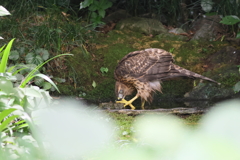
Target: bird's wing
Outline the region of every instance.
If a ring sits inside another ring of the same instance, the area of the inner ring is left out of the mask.
[[[128,54],[120,61],[115,71],[115,79],[119,76],[129,76],[137,79],[141,81],[151,81],[159,79],[166,76],[171,69],[173,58],[172,54],[164,50],[155,48],[150,48],[143,50],[139,51],[135,51]]]

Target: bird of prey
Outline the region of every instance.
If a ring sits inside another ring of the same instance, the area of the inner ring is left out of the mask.
[[[157,91],[162,92],[161,81],[177,77],[181,77],[198,78],[209,81],[217,83],[217,82],[211,79],[190,71],[172,63],[174,62],[172,54],[162,49],[154,48],[150,48],[148,49],[131,52],[125,56],[123,58],[118,64],[115,70],[114,75],[116,81],[115,88],[115,93],[118,98],[117,103],[124,103],[124,107],[130,106],[133,111],[136,108],[131,103],[141,96],[141,106],[143,110],[144,108],[145,101],[150,102],[153,100],[153,94]],[[125,100],[125,96],[132,94],[135,90],[137,91],[136,96],[129,101]]]

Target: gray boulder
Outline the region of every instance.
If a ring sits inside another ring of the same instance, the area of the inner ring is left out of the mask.
[[[206,16],[194,22],[191,28],[191,31],[195,33],[191,40],[214,40],[218,38],[218,34],[224,32],[223,27],[224,26],[220,23],[221,19],[220,16],[216,15],[212,16]]]
[[[155,35],[163,33],[167,33],[167,30],[159,20],[153,19],[143,18],[137,17],[133,17],[131,18],[123,19],[119,21],[116,27],[117,29],[121,29],[120,30],[125,28],[142,33],[149,35]]]

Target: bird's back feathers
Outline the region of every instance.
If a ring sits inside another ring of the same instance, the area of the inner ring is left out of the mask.
[[[217,83],[217,82],[211,79],[183,68],[172,63],[174,62],[172,54],[164,50],[155,48],[144,49],[146,50],[135,51],[128,54],[121,60],[116,68],[115,73],[115,79],[117,80],[121,78],[122,77],[129,76],[143,82],[146,82],[158,80],[165,80],[177,77],[181,77],[198,78],[210,81]]]

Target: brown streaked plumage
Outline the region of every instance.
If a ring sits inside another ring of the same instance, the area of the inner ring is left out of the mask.
[[[217,83],[217,82],[211,79],[185,69],[177,65],[173,64],[173,58],[172,54],[162,49],[152,48],[131,52],[125,56],[123,58],[118,64],[115,70],[114,75],[116,81],[115,88],[115,92],[118,99],[117,103],[124,103],[124,107],[125,106],[129,105],[132,109],[136,109],[131,103],[139,97],[141,97],[142,103],[141,107],[144,108],[145,101],[151,102],[153,98],[153,93],[157,91],[161,92],[161,81],[177,77],[181,77],[198,78],[210,81]],[[128,101],[124,100],[125,96],[130,95],[134,92],[134,90],[138,91],[135,97]]]

